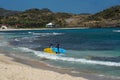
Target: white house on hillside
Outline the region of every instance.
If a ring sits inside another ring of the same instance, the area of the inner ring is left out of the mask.
[[[49,24],[46,24],[46,27],[50,28],[55,27],[55,24],[51,23],[47,23]]]
[[[2,29],[8,29],[6,25],[1,25],[0,29],[1,28]]]

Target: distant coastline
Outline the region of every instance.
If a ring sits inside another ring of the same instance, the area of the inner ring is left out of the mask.
[[[46,28],[46,24],[50,23],[54,23],[56,25],[52,28],[76,28],[83,27],[96,28],[109,27],[113,26],[111,27],[120,27],[120,5],[115,5],[117,6],[113,6],[100,12],[93,14],[76,14],[60,12],[55,13],[53,12],[49,9],[48,8],[40,9],[35,8],[26,10],[24,11],[14,11],[8,10],[1,8],[0,9],[0,13],[1,11],[0,15],[1,19],[0,17],[0,25],[6,25],[11,28],[18,28],[16,29],[21,28]]]
[[[93,27],[95,28],[91,27],[93,28],[89,27],[76,27],[78,28],[72,27],[74,28],[12,28],[4,29],[0,29],[0,32],[11,31],[19,31],[23,30],[21,31],[28,30],[54,30],[67,29],[65,30],[70,29],[90,29],[99,28],[97,29],[102,28],[120,28],[120,27]]]

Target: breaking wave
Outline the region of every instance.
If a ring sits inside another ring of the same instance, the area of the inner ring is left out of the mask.
[[[65,57],[58,55],[53,55],[45,53],[46,52],[32,50],[32,49],[20,47],[19,49],[20,49],[25,52],[31,52],[35,54],[37,56],[41,58],[44,58],[54,60],[58,60],[70,62],[76,62],[84,64],[88,64],[101,65],[107,66],[120,67],[120,62],[116,62],[104,61],[88,60],[83,58],[66,57]]]

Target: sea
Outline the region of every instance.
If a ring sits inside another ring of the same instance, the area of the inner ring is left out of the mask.
[[[15,56],[22,58],[26,58],[33,59],[58,68],[69,69],[73,70],[77,72],[81,72],[94,74],[111,77],[120,78],[120,28],[79,28],[75,29],[48,29],[28,30],[16,30],[0,31],[0,52],[2,52]],[[54,54],[49,54],[43,51],[45,48],[49,47],[50,44],[53,44],[53,47],[56,47],[57,44],[60,44],[60,48],[62,48],[66,50],[66,53],[62,54],[52,55]]]

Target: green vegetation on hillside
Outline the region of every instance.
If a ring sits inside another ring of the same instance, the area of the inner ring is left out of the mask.
[[[120,6],[118,5],[116,6],[114,6],[110,8],[104,10],[100,12],[90,16],[86,19],[87,23],[88,21],[92,23],[96,26],[103,27],[116,27],[120,26]]]
[[[120,6],[118,5],[117,5],[97,13],[92,15],[90,14],[72,14],[68,13],[58,12],[57,13],[53,12],[47,8],[42,9],[38,9],[36,8],[30,9],[20,12],[16,11],[6,10],[2,8],[0,8],[0,24],[6,24],[12,27],[13,28],[41,28],[45,27],[46,24],[50,22],[54,23],[55,25],[56,23],[56,27],[116,27],[120,26]]]
[[[102,11],[102,12],[95,14],[94,16],[98,17],[98,16],[104,19],[108,19],[119,20],[120,18],[120,6],[114,6],[110,8]]]
[[[65,23],[65,19],[71,17],[71,14],[65,13],[59,13],[61,12],[57,13],[54,13],[48,9],[47,8],[41,9],[33,8],[35,9],[29,9],[23,12],[18,13],[13,15],[1,15],[0,18],[0,24],[7,24],[15,28],[38,28],[45,27],[46,24],[50,22],[54,22],[52,23],[57,24],[58,28],[60,26],[64,27],[65,25],[66,27]],[[4,12],[5,14],[5,11]]]

